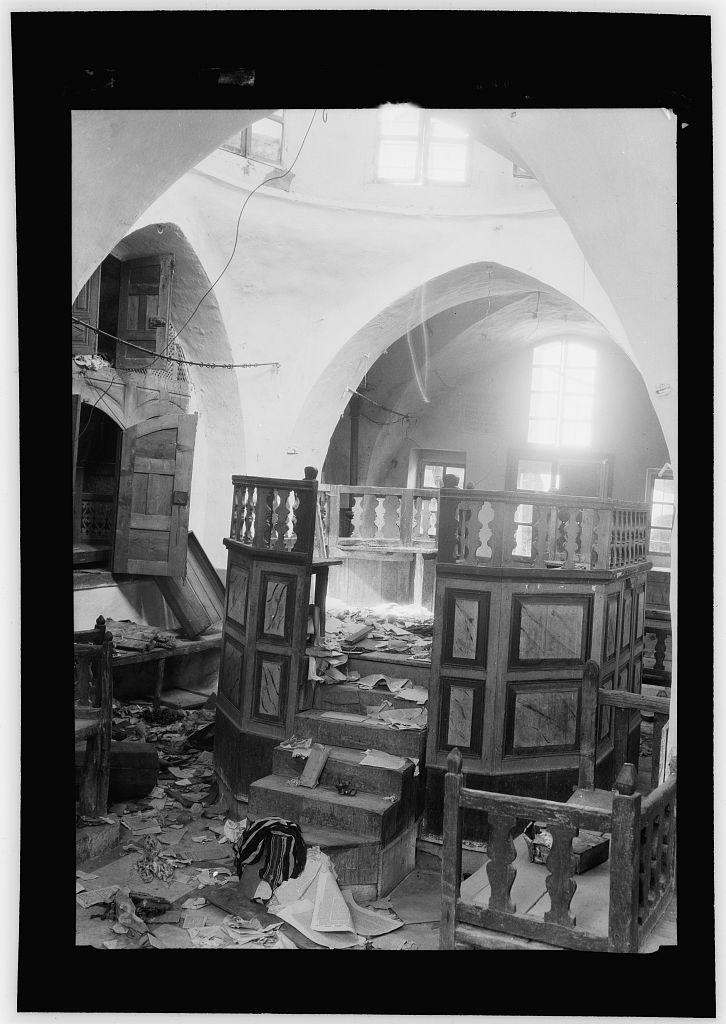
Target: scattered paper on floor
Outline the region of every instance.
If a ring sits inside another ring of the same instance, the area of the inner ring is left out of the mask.
[[[342,894],[350,911],[353,927],[358,935],[369,937],[385,934],[403,927],[404,922],[388,914],[362,907],[356,903],[350,889],[343,889]]]
[[[407,763],[407,759],[382,751],[374,749],[369,749],[365,751],[365,756],[358,765],[392,769],[402,769]]]

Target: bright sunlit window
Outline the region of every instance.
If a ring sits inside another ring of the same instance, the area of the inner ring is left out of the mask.
[[[277,110],[268,116],[260,119],[234,135],[223,144],[221,148],[256,161],[276,166],[281,166],[284,116],[284,110]]]
[[[406,104],[382,106],[380,113],[380,137],[377,168],[377,180],[381,182],[409,184],[466,184],[469,172],[469,138],[466,133],[423,110]]]
[[[668,472],[661,477],[658,476],[658,470],[651,469],[647,470],[646,498],[651,506],[651,526],[649,542],[649,553],[670,555],[675,503],[675,486],[672,473]]]
[[[592,348],[576,342],[551,342],[535,347],[533,354],[528,439],[530,443],[572,447],[585,447],[591,444],[595,386],[596,354]]]

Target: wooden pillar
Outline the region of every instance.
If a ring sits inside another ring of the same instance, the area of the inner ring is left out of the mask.
[[[460,891],[462,848],[462,811],[459,803],[463,779],[461,771],[462,759],[458,748],[454,748],[448,755],[445,782],[442,863],[442,910],[440,932],[440,949],[455,949],[456,905]]]
[[[612,952],[637,952],[638,940],[639,856],[641,794],[627,796],[616,792],[613,796],[610,865],[609,945]]]

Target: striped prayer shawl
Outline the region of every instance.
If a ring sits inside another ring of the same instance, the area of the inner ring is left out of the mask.
[[[307,854],[306,845],[299,826],[294,822],[277,817],[269,817],[253,822],[233,845],[234,862],[238,877],[242,877],[244,866],[256,863],[265,854],[264,864],[259,873],[260,878],[267,881],[273,891],[285,880],[298,877],[305,867]]]

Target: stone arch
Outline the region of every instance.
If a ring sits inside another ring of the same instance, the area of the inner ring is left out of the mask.
[[[371,319],[342,346],[318,378],[302,406],[292,434],[303,458],[322,466],[333,431],[351,396],[351,388],[357,387],[369,368],[398,339],[438,314],[463,304],[487,300],[492,294],[492,279],[497,281],[496,295],[503,300],[515,300],[518,295],[546,295],[553,310],[569,311],[570,321],[567,330],[572,332],[574,321],[579,329],[595,337],[606,338],[625,350],[621,342],[601,321],[571,297],[546,282],[531,276],[513,267],[494,262],[479,261],[461,266],[435,277],[402,295]],[[512,335],[518,345],[526,342],[530,328],[525,326],[520,336]],[[476,322],[468,330],[476,331]],[[326,401],[321,401],[321,394],[326,395]]]

